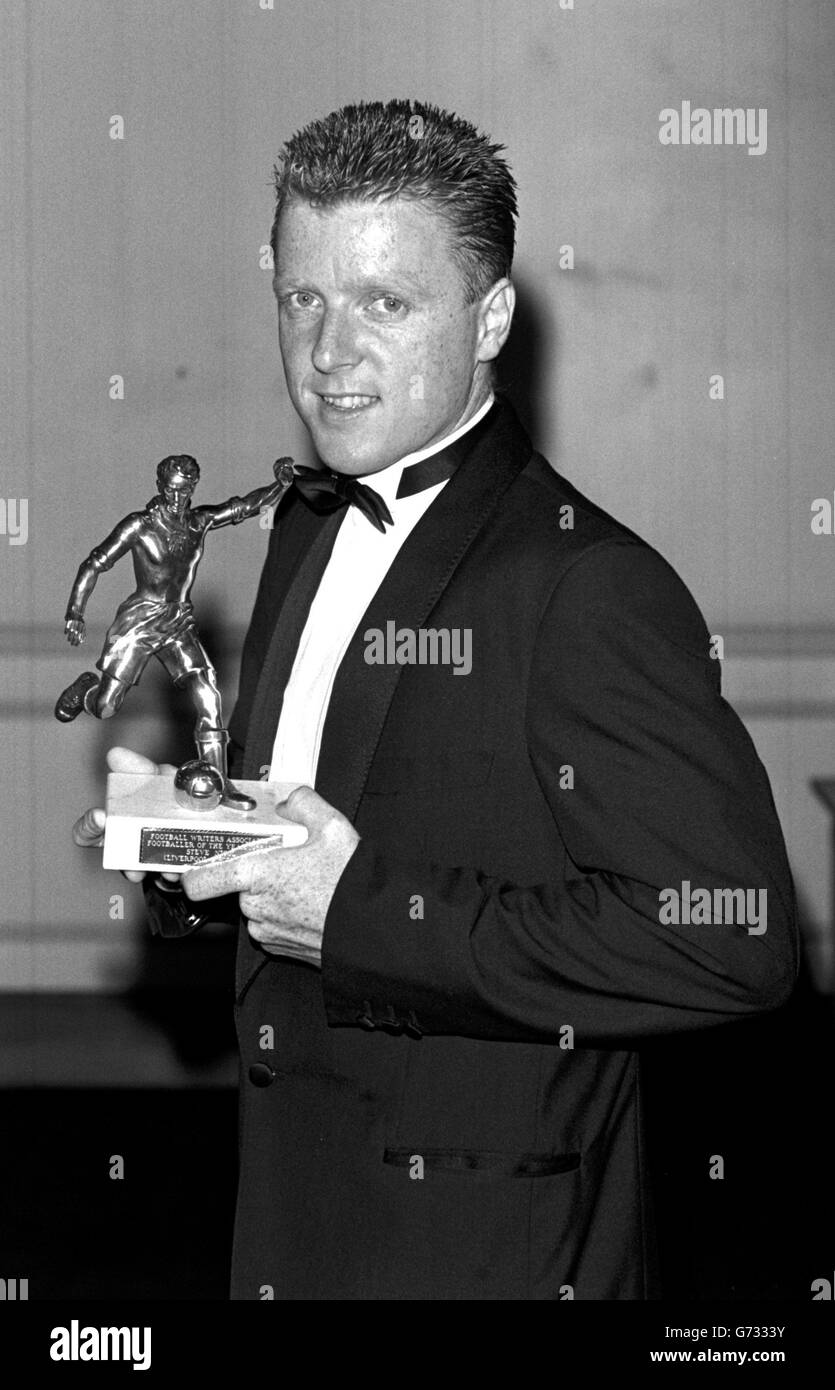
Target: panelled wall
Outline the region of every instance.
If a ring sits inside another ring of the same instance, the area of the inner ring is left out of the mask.
[[[829,978],[833,910],[830,822],[809,781],[835,774],[835,536],[811,532],[811,503],[834,493],[832,68],[835,12],[828,0],[574,0],[424,0],[274,0],[5,0],[0,9],[0,109],[3,129],[2,242],[0,613],[3,833],[0,839],[0,989],[120,991],[136,979],[144,933],[134,891],[69,842],[72,819],[101,798],[104,750],[113,741],[177,759],[188,752],[188,720],[161,715],[171,702],[164,678],[149,674],[115,724],[60,727],[50,714],[57,694],[98,646],[130,577],[125,566],[102,579],[91,602],[88,646],[75,652],[62,641],[63,608],[79,561],[118,519],[153,495],[155,463],[168,452],[193,452],[204,470],[200,496],[212,501],[266,482],[277,454],[306,458],[306,441],[283,393],[269,272],[261,257],[271,221],[271,165],[283,139],[308,120],[350,100],[406,94],[456,109],[504,143],[520,184],[519,319],[502,369],[539,446],[574,483],[660,548],[688,582],[724,648],[725,683],[767,764],[789,842],[816,979]],[[210,538],[195,594],[201,624],[221,667],[228,703],[234,694],[235,662],[267,537],[253,522]],[[741,144],[662,144],[660,112],[685,104],[751,111],[761,152]]]

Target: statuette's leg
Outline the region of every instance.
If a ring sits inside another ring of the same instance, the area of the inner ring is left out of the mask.
[[[101,719],[108,719],[117,713],[130,689],[129,685],[111,675],[100,676],[86,671],[63,692],[55,706],[55,716],[62,722],[69,722],[77,717],[82,709],[92,716]]]
[[[255,809],[257,803],[254,799],[238,791],[228,779],[226,751],[229,739],[228,731],[220,727],[208,728],[199,723],[195,733],[195,740],[200,758],[215,767],[221,774],[224,780],[224,792],[221,804],[229,808],[242,811],[250,811]]]
[[[57,719],[62,722],[72,722],[86,707],[85,698],[89,691],[98,688],[100,677],[92,672],[84,672],[69,686],[62,693],[56,703],[54,712]]]
[[[97,718],[106,720],[114,716],[119,710],[131,687],[123,681],[112,675],[103,675],[100,679],[98,687],[87,692],[84,698],[84,706],[86,711]]]
[[[234,810],[249,811],[255,809],[256,803],[254,799],[236,790],[228,780],[227,765],[227,746],[230,738],[223,725],[221,701],[214,670],[210,663],[206,667],[193,671],[189,682],[191,692],[198,714],[195,730],[195,740],[200,759],[208,762],[218,770],[224,779],[225,790],[221,804]]]

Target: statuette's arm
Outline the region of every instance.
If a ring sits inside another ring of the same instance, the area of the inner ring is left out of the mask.
[[[211,529],[231,524],[235,525],[261,512],[276,505],[292,483],[293,479],[292,459],[286,458],[277,459],[273,467],[276,479],[275,484],[255,489],[243,497],[232,497],[224,503],[199,509],[202,513],[211,515]]]
[[[83,642],[85,629],[84,613],[88,599],[94,588],[100,573],[108,570],[130,549],[141,520],[141,514],[133,514],[121,521],[100,546],[94,548],[79,568],[69,599],[65,616],[65,634],[71,645],[79,645]]]

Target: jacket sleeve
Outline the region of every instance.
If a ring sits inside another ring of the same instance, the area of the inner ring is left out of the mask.
[[[659,554],[642,544],[607,540],[583,553],[557,582],[542,615],[530,671],[526,724],[530,760],[565,849],[567,869],[546,882],[522,886],[484,872],[398,857],[363,838],[343,872],[327,915],[323,947],[323,1000],[330,1025],[365,1025],[393,1018],[419,1032],[511,1041],[559,1041],[563,1025],[572,1025],[578,1044],[610,1043],[719,1024],[785,1003],[797,977],[797,929],[793,884],[766,772],[741,721],[720,694],[720,661],[711,659],[709,632],[688,590]],[[700,888],[721,906],[721,920],[701,921],[683,905]],[[745,890],[746,919],[735,899],[714,897],[713,890]],[[423,919],[413,921],[407,907],[417,893],[423,897]]]

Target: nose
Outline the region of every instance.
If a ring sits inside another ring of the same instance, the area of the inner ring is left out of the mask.
[[[323,315],[312,353],[312,363],[316,370],[325,374],[331,374],[344,368],[356,366],[362,356],[357,341],[355,328],[352,324],[348,313],[329,309]]]

